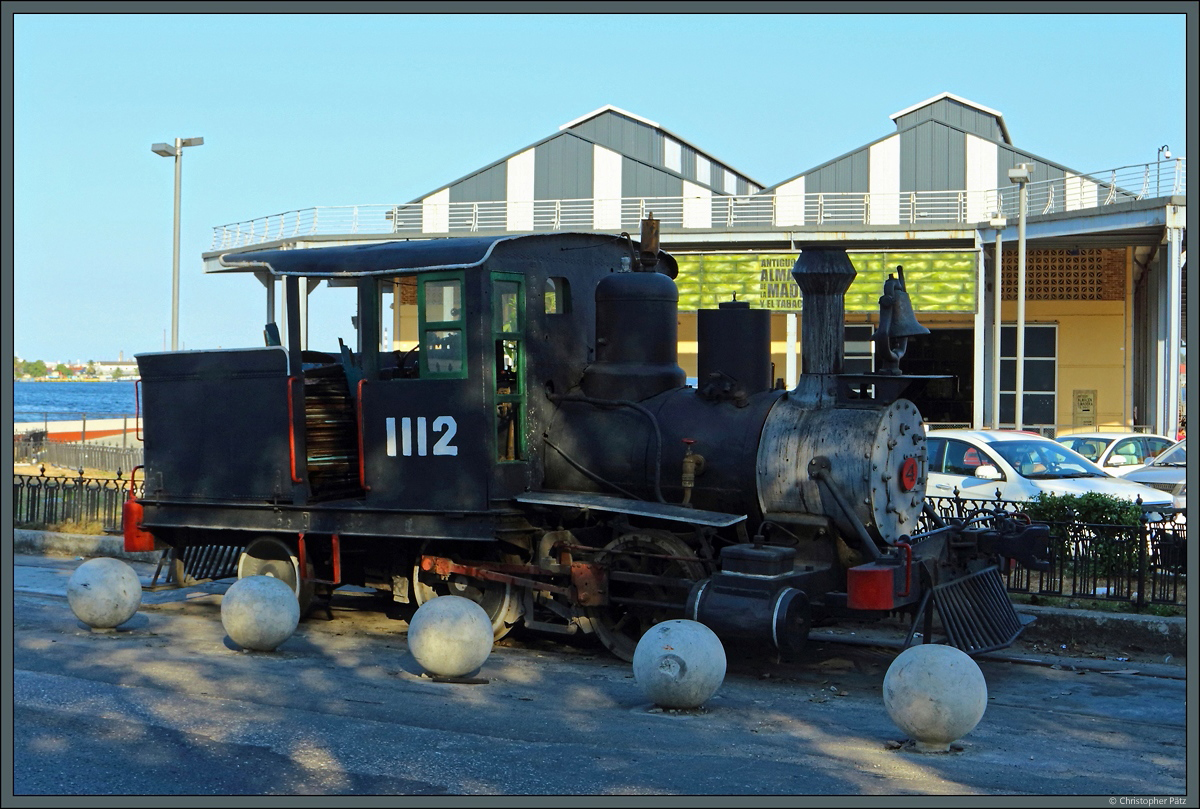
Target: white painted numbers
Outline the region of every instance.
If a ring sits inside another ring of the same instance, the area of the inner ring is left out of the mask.
[[[415,455],[419,456],[436,455],[457,456],[458,447],[452,443],[457,433],[457,423],[452,416],[438,416],[432,420],[432,434],[436,439],[433,444],[431,454],[429,450],[430,434],[428,419],[424,416],[415,418],[407,417],[400,418],[399,440],[400,444],[400,454],[407,457]],[[397,418],[389,417],[385,419],[386,427],[386,451],[388,456],[396,457],[397,453]]]

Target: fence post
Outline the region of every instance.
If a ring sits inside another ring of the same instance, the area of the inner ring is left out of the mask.
[[[1138,587],[1136,605],[1140,612],[1145,606],[1146,602],[1145,592],[1146,576],[1146,570],[1148,562],[1148,523],[1144,512],[1140,519],[1137,532],[1138,544]]]

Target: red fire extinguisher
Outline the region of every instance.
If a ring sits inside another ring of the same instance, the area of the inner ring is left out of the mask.
[[[134,476],[138,470],[144,468],[140,465],[134,468],[130,474],[128,495],[123,507],[123,524],[124,546],[125,550],[131,552],[147,552],[155,550],[155,539],[153,535],[141,527],[144,510],[142,504],[134,495],[135,488]]]

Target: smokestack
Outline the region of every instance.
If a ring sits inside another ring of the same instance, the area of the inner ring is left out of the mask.
[[[802,349],[802,374],[839,374],[844,372],[844,294],[857,274],[844,248],[805,247],[795,263],[792,274],[802,293],[801,343]]]

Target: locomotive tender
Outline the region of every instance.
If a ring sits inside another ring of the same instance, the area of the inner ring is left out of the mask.
[[[771,379],[769,313],[735,301],[699,313],[698,384],[691,388],[677,362],[677,264],[658,248],[657,222],[650,217],[639,243],[625,234],[552,233],[494,238],[458,238],[225,254],[220,263],[268,279],[268,312],[273,320],[273,278],[283,278],[286,335],[269,321],[262,348],[139,354],[145,459],[143,497],[127,504],[126,545],[130,550],[173,549],[177,560],[195,560],[217,548],[235,548],[238,575],[270,574],[288,581],[306,608],[316,592],[347,584],[377,588],[405,604],[458,593],[484,606],[498,639],[519,623],[548,633],[594,633],[613,654],[629,661],[644,630],[668,617],[698,619],[729,643],[758,644],[797,656],[814,621],[905,612],[928,623],[936,607],[955,644],[971,653],[1009,645],[1020,631],[996,564],[1040,564],[1046,530],[1005,520],[918,531],[925,502],[926,448],[921,414],[899,394],[912,381],[896,365],[909,336],[927,332],[912,318],[901,274],[884,285],[876,374],[842,374],[843,294],[856,273],[842,248],[804,248],[792,272],[803,294],[801,379],[793,391]],[[321,281],[357,290],[356,339],[331,353],[302,349],[306,295]],[[417,337],[410,351],[381,346],[388,325]]]

